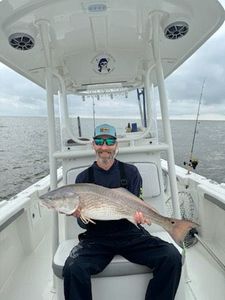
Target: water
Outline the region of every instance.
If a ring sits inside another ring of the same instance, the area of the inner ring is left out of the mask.
[[[197,134],[195,140],[194,146],[193,157],[198,159],[199,163],[195,172],[201,175],[211,179],[218,182],[218,183],[225,182],[225,172],[224,168],[225,164],[225,133],[224,129],[225,123],[224,121],[201,121],[198,125],[197,130]],[[188,162],[189,160],[190,154],[194,131],[195,121],[172,121],[171,124],[173,136],[173,140],[175,156],[175,161],[177,165],[182,166],[184,161]]]
[[[47,119],[43,117],[28,117],[24,118],[18,117],[0,117],[0,200],[7,199],[34,183],[49,173],[48,152],[47,123]],[[199,164],[196,170],[197,173],[220,183],[225,181],[225,174],[224,170],[225,162],[225,133],[224,128],[225,122],[221,121],[201,121],[198,127],[198,133],[196,136],[194,151],[194,156],[199,159]],[[183,166],[183,162],[189,160],[191,146],[195,122],[193,121],[172,121],[171,124],[172,129],[175,154],[175,161],[177,165]],[[123,132],[128,122],[132,122],[132,120],[106,120],[102,119],[100,122],[96,120],[96,125],[106,121],[112,125],[116,125],[118,134]],[[93,120],[81,119],[81,127],[82,131],[87,130],[88,135],[92,137],[93,131]],[[159,136],[162,141],[162,133],[161,122],[159,122]],[[76,118],[73,122],[74,129],[77,134],[77,127]],[[57,120],[57,130],[59,130],[59,124]],[[59,146],[59,139],[56,144]]]

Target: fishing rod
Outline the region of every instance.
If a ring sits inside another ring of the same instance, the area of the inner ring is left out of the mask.
[[[146,128],[147,127],[147,123],[146,108],[145,91],[145,89],[143,88],[139,89],[137,89],[137,94],[139,106],[140,114],[141,116],[142,126]],[[142,111],[141,97],[142,96],[143,109]]]
[[[198,160],[193,158],[193,154],[195,142],[197,132],[197,128],[199,121],[200,109],[202,101],[203,92],[205,84],[206,79],[204,79],[203,82],[200,95],[198,106],[197,114],[196,118],[194,131],[192,143],[191,148],[189,162],[184,162],[184,165],[187,165],[188,169],[188,174],[190,173],[190,169],[196,169],[196,168],[198,164]]]

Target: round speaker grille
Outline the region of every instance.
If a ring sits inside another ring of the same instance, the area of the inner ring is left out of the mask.
[[[8,39],[9,40],[9,44],[14,48],[18,50],[23,50],[21,51],[29,50],[33,48],[35,43],[34,40],[34,38],[28,34],[24,33],[14,33],[10,35]]]
[[[175,40],[181,38],[186,35],[189,29],[189,27],[187,23],[182,21],[183,22],[175,22],[170,24],[165,28],[164,32],[165,36],[169,39]]]

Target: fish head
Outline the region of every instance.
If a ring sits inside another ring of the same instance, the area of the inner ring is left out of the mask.
[[[64,186],[59,188],[58,188],[46,193],[46,194],[39,196],[40,201],[41,205],[45,206],[49,208],[52,208],[62,213],[69,214],[71,214],[78,208],[79,204],[79,195],[69,186]]]

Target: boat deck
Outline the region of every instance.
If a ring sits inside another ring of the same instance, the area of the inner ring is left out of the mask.
[[[203,300],[225,300],[225,274],[222,270],[218,265],[201,245],[199,242],[195,246],[187,250],[187,258],[186,256],[188,278],[187,283],[191,292],[195,297],[192,299]],[[186,299],[189,300],[189,298]]]
[[[21,266],[17,268],[5,287],[5,291],[3,299],[14,300],[22,300],[26,299],[41,300],[56,300],[56,295],[53,287],[52,274],[52,270],[51,266],[52,262],[51,251],[51,230],[48,230],[41,242],[34,252],[24,258],[24,261],[21,262]],[[188,274],[186,284],[186,300],[224,300],[225,290],[225,275],[217,264],[210,257],[200,244],[196,244],[195,246],[187,250],[186,262],[187,270],[184,266],[184,277],[187,272]]]
[[[52,282],[53,275],[52,271],[51,236],[51,230],[48,230],[40,243],[36,249],[29,255],[25,256],[19,267],[17,268],[8,281],[4,289],[5,290],[2,299],[15,300],[22,300],[26,299],[39,300],[52,300],[56,299],[54,290],[52,287]]]

